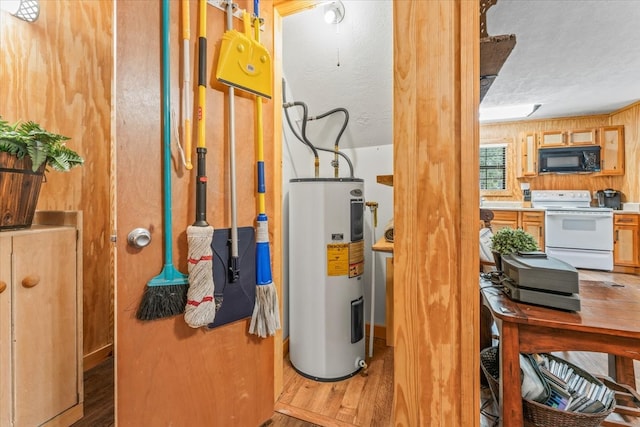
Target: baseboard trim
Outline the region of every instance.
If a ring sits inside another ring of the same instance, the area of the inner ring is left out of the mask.
[[[105,346],[88,354],[84,355],[83,360],[83,370],[86,371],[96,366],[107,359],[109,357],[113,355],[113,344],[109,344]]]

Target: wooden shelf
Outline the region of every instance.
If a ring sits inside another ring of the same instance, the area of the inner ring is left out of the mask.
[[[393,242],[390,242],[386,241],[385,237],[383,236],[372,246],[372,250],[375,251],[393,253]]]
[[[378,175],[377,178],[377,183],[384,184],[384,185],[393,186],[393,175]]]

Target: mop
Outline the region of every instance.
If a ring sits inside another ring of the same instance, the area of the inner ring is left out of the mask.
[[[148,282],[143,298],[136,315],[139,320],[151,320],[176,315],[183,312],[187,295],[187,277],[176,269],[172,263],[172,229],[171,200],[171,158],[170,149],[171,135],[170,102],[170,81],[169,74],[170,68],[169,57],[169,5],[168,0],[162,0],[162,41],[163,45],[162,54],[163,122],[163,156],[164,222],[165,264],[160,274]]]
[[[205,124],[206,78],[206,16],[207,0],[199,0],[199,34],[198,45],[199,49],[198,80],[198,109],[197,148],[196,211],[196,222],[187,228],[189,283],[185,313],[185,321],[190,327],[195,328],[206,326],[214,321],[216,312],[216,303],[214,299],[214,286],[212,264],[213,256],[211,244],[213,239],[214,229],[206,222],[206,185],[207,181],[206,170]]]
[[[271,263],[268,230],[268,219],[266,214],[265,197],[264,151],[263,134],[262,100],[260,96],[255,96],[256,114],[257,162],[258,194],[258,211],[256,231],[256,293],[255,304],[249,328],[249,332],[264,338],[272,336],[281,328],[277,290],[272,280]],[[255,40],[259,43],[260,24],[259,11],[259,0],[254,0],[254,28]]]

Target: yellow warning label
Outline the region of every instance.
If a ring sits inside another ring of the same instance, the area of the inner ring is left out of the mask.
[[[349,244],[345,243],[346,244],[331,244],[327,245],[327,276],[340,276],[349,274]]]
[[[356,277],[362,275],[364,272],[364,242],[363,240],[355,242],[349,244],[349,277]]]

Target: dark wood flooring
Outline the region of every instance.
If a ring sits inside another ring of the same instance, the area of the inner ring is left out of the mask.
[[[284,362],[285,366],[284,391],[278,402],[273,417],[262,426],[273,427],[363,426],[391,426],[392,387],[393,379],[393,349],[384,345],[381,340],[375,340],[374,360],[367,360],[370,366],[367,378],[357,375],[350,379],[336,383],[318,383],[299,376],[292,368],[287,358]],[[84,404],[84,418],[73,425],[73,427],[114,427],[114,395],[113,356],[106,361],[86,372],[84,380],[85,399]],[[605,354],[585,352],[564,352],[555,354],[596,375],[607,376],[607,358]],[[581,279],[614,281],[631,286],[640,286],[640,276],[624,275],[612,273],[589,271],[580,271]],[[481,392],[481,427],[492,427],[497,425],[496,410],[489,388],[483,388]],[[636,383],[640,389],[640,362],[635,361]],[[629,418],[625,420],[630,426],[640,426],[640,420]],[[317,404],[319,399],[328,405]],[[611,416],[619,421],[617,413]],[[329,408],[339,408],[334,411]]]
[[[84,377],[84,417],[73,425],[73,427],[111,427],[115,425],[114,416],[114,359],[112,355],[106,360],[93,368],[85,372]]]

